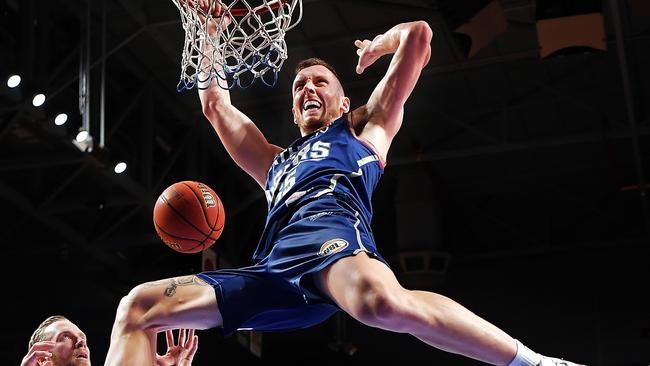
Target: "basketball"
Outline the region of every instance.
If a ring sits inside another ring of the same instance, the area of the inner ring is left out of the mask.
[[[172,184],[164,190],[155,203],[153,215],[153,219],[156,232],[165,244],[174,250],[183,253],[196,253],[211,247],[220,236],[224,228],[225,214],[223,205],[220,199],[214,191],[204,183],[192,181],[183,181]]]

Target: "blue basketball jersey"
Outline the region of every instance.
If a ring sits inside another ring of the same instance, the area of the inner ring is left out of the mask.
[[[268,173],[265,191],[269,210],[263,235],[253,257],[257,263],[267,255],[273,242],[274,235],[281,226],[284,219],[304,203],[324,195],[334,195],[352,205],[365,223],[370,223],[372,217],[371,196],[383,172],[383,167],[379,157],[371,147],[357,138],[350,127],[345,114],[326,127],[298,139],[283,151],[277,155]]]
[[[268,173],[266,191],[269,208],[266,226],[254,255],[254,264],[243,268],[203,272],[197,275],[213,286],[223,321],[221,333],[228,336],[238,329],[262,331],[284,331],[312,326],[321,322],[340,310],[337,304],[319,289],[312,276],[342,258],[363,253],[388,265],[376,248],[370,225],[372,216],[371,196],[384,170],[379,158],[370,146],[357,139],[351,130],[346,117],[341,117],[328,126],[298,139],[276,157]]]

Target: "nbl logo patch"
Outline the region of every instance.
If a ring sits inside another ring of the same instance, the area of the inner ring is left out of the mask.
[[[324,256],[333,254],[339,252],[344,249],[349,245],[347,241],[339,238],[333,239],[326,242],[322,245],[318,253],[319,256]]]

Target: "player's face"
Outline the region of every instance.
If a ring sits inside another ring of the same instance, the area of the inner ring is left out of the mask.
[[[328,69],[321,65],[314,65],[301,70],[296,76],[293,83],[293,105],[292,110],[295,122],[301,130],[302,136],[329,124],[349,110],[349,99],[344,96],[342,88],[336,76]]]
[[[60,320],[49,325],[44,331],[54,335],[49,340],[56,342],[55,347],[49,351],[52,353],[53,366],[90,366],[90,352],[87,346],[86,339],[86,335],[74,324],[67,320]]]

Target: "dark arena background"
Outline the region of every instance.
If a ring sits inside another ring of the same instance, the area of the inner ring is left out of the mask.
[[[425,19],[434,31],[431,59],[407,103],[403,125],[392,146],[384,176],[374,196],[373,226],[378,246],[406,288],[431,290],[449,296],[541,353],[593,365],[646,366],[650,363],[650,134],[650,2],[642,0],[570,1],[498,0],[303,0],[304,19],[286,35],[289,56],[273,89],[260,85],[232,92],[233,103],[252,118],[271,142],[284,147],[299,136],[290,112],[293,67],[300,59],[316,56],[327,60],[337,68],[353,108],[363,104],[387,68],[389,57],[382,58],[362,75],[356,75],[355,39],[371,39],[398,23]],[[267,207],[262,189],[231,160],[204,116],[196,91],[176,92],[183,38],[178,10],[170,0],[0,0],[0,252],[3,272],[2,297],[1,365],[19,365],[32,332],[48,315],[64,314],[87,333],[94,365],[103,365],[118,301],[140,282],[199,272],[210,263],[221,268],[247,266],[263,227]],[[289,364],[373,362],[441,365],[480,365],[476,361],[428,347],[411,336],[369,328],[342,314],[313,328],[289,333],[242,333],[223,339],[213,331],[198,331],[200,342],[194,365],[285,363]],[[171,183],[193,179],[210,185],[222,199],[227,214],[224,233],[207,254],[180,254],[166,247],[157,236],[151,218],[156,197]],[[72,142],[81,128],[91,133],[88,141]],[[117,162],[128,164],[122,174],[113,172]],[[45,102],[34,107],[34,95],[43,93]]]

